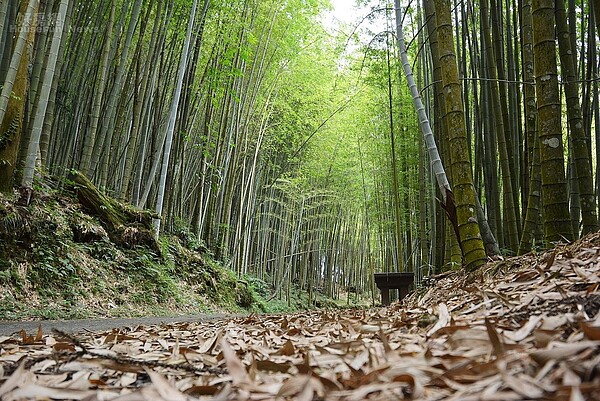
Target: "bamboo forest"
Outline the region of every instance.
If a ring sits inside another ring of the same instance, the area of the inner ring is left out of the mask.
[[[598,78],[599,60],[600,3],[575,0],[394,1],[362,0],[341,2],[335,7],[327,0],[2,0],[0,8],[0,190],[26,207],[48,189],[61,191],[72,185],[89,185],[100,194],[146,214],[154,236],[180,232],[240,277],[251,276],[266,281],[281,298],[293,285],[310,294],[318,291],[334,297],[347,290],[366,293],[373,287],[373,272],[414,272],[416,284],[428,276],[455,269],[475,270],[488,261],[543,250],[598,230],[600,99]],[[112,228],[117,230],[123,211],[100,205],[115,215]],[[345,9],[348,19],[335,18],[334,9]],[[4,219],[4,227],[19,227],[15,220]]]
[[[600,224],[600,0],[0,0],[0,400],[259,401],[519,400],[570,401],[600,400]]]

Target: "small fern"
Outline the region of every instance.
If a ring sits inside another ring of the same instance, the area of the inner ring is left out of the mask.
[[[26,220],[22,218],[20,214],[16,212],[12,212],[4,216],[0,216],[0,236],[7,237],[13,236],[29,231],[29,227]]]

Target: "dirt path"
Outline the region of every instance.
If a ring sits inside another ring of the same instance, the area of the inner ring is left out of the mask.
[[[200,314],[202,315],[166,317],[115,318],[94,319],[74,320],[47,320],[16,322],[8,321],[0,321],[0,336],[8,336],[23,329],[29,334],[35,334],[40,324],[45,335],[54,328],[71,333],[83,331],[100,331],[109,330],[115,328],[140,325],[158,325],[164,323],[168,323],[190,321],[204,321],[216,319],[221,319],[229,317],[233,317],[236,315],[214,314]]]

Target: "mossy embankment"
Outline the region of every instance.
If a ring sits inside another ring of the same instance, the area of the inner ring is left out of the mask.
[[[264,289],[265,284],[254,279],[240,279],[214,259],[207,250],[191,249],[185,238],[169,234],[152,243],[145,238],[141,227],[119,227],[120,238],[116,239],[112,227],[80,203],[74,190],[54,190],[37,191],[34,200],[27,206],[18,206],[17,195],[0,195],[0,320],[53,318],[115,317],[153,315],[169,315],[220,312],[259,312],[269,309],[256,289]]]

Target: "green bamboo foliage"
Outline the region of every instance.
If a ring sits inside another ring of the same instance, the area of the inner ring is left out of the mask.
[[[550,0],[533,0],[532,5],[532,20],[534,48],[534,58],[538,115],[538,134],[540,142],[540,154],[542,185],[542,202],[544,210],[544,229],[546,242],[570,241],[573,237],[568,206],[567,191],[564,164],[564,153],[562,140],[561,119],[561,104],[559,95],[554,24],[554,2]]]
[[[417,278],[452,265],[476,268],[486,261],[481,236],[489,246],[498,237],[504,254],[523,253],[544,245],[541,230],[545,226],[547,242],[571,238],[570,226],[588,233],[597,227],[595,192],[590,184],[599,182],[590,165],[592,148],[600,156],[600,92],[597,84],[596,2],[591,3],[535,1],[533,20],[531,0],[490,0],[482,3],[438,0],[406,8],[397,38],[408,47],[395,58],[390,41],[391,10],[373,9],[369,26],[353,37],[319,24],[326,0],[232,0],[228,2],[152,0],[67,2],[66,23],[74,27],[59,39],[51,32],[22,36],[8,30],[17,23],[36,24],[19,16],[28,10],[37,16],[38,0],[0,1],[0,110],[4,115],[0,127],[0,188],[9,193],[28,152],[27,181],[39,166],[60,177],[70,168],[82,169],[109,195],[161,213],[160,234],[175,234],[188,243],[211,253],[238,275],[250,275],[272,286],[270,294],[292,304],[292,287],[303,289],[311,302],[318,302],[319,293],[345,297],[348,303],[361,293],[376,302],[378,295],[373,289],[372,272],[392,270],[402,262]],[[436,201],[443,200],[452,183],[460,243]],[[574,198],[568,203],[562,140],[569,139],[569,189],[580,193],[582,219]],[[39,2],[43,15],[51,15],[66,3],[57,0]],[[399,72],[410,67],[417,60],[416,78],[409,70],[408,88]],[[566,104],[568,130],[560,125],[560,102]],[[192,3],[197,5],[191,36],[188,28]],[[560,66],[556,62],[555,21],[559,40]],[[563,75],[563,95],[558,84],[557,68]],[[408,5],[395,0],[396,12]],[[444,180],[442,160],[449,176]],[[427,135],[418,140],[419,128]],[[523,223],[518,215],[527,209]],[[569,223],[569,207],[575,214]]]

